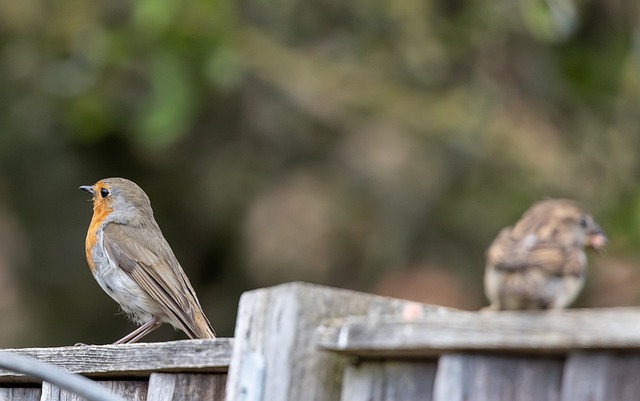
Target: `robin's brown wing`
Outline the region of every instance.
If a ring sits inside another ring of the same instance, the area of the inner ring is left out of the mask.
[[[104,244],[109,257],[117,263],[153,300],[157,301],[168,316],[191,338],[198,338],[205,337],[198,326],[204,323],[210,331],[209,337],[213,338],[215,333],[206,318],[193,289],[186,276],[159,230],[145,230],[146,235],[141,235],[139,228],[111,223],[104,228]]]
[[[551,276],[579,275],[583,272],[584,265],[581,261],[579,255],[579,250],[574,246],[553,241],[537,241],[531,244],[524,244],[518,243],[504,249],[500,259],[495,262],[496,269],[506,271],[523,271],[535,269],[543,271]]]
[[[531,258],[532,264],[538,266],[544,271],[553,276],[579,276],[583,274],[585,266],[585,260],[581,260],[580,256],[581,252],[580,248],[572,244],[552,243],[546,242],[539,244],[531,250]]]

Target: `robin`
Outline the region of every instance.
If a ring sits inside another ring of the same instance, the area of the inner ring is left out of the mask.
[[[502,230],[486,252],[487,262],[485,273],[485,292],[491,303],[487,309],[499,310],[512,309],[560,309],[569,306],[579,294],[584,285],[587,269],[586,247],[600,252],[606,244],[607,239],[604,233],[593,217],[575,202],[567,199],[547,199],[536,203],[527,211],[517,223]]]
[[[183,331],[191,338],[214,339],[215,333],[203,311],[193,288],[171,249],[154,218],[149,198],[137,184],[124,178],[106,178],[90,186],[81,186],[80,189],[92,195],[93,214],[86,238],[85,249],[88,264],[96,280],[103,290],[117,302],[132,321],[141,326],[114,344],[134,343],[157,328],[163,323],[168,323]]]

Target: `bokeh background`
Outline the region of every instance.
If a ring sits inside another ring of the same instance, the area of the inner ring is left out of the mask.
[[[193,283],[218,334],[232,337],[238,298],[244,290],[300,280],[468,309],[483,307],[482,278],[485,250],[500,228],[515,221],[531,203],[549,195],[575,198],[593,213],[611,238],[606,255],[591,255],[588,285],[576,306],[640,305],[640,162],[640,10],[635,0],[416,0],[346,1],[324,0],[215,0],[0,1],[0,347],[33,346],[113,342],[134,328],[92,278],[84,258],[84,239],[92,207],[78,187],[108,176],[123,176],[138,182],[150,196],[160,226]],[[185,337],[165,326],[147,339],[164,340]]]

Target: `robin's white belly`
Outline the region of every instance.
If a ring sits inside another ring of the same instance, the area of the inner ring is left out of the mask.
[[[104,249],[102,234],[100,233],[97,238],[96,244],[93,250],[94,268],[92,272],[95,279],[103,290],[120,305],[121,309],[126,313],[131,320],[140,325],[146,323],[151,320],[153,316],[165,317],[165,313],[158,305],[128,274],[109,259]]]

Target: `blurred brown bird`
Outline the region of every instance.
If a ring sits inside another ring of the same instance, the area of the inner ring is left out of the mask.
[[[591,248],[600,252],[607,240],[602,230],[589,213],[585,212],[575,201],[564,199],[549,199],[535,203],[515,225],[503,229],[487,250],[486,255],[487,260],[484,279],[485,293],[491,304],[485,309],[496,310],[535,309],[554,309],[565,308],[574,301],[584,285],[587,261],[584,248]]]
[[[191,338],[215,338],[215,333],[201,307],[194,290],[157,224],[147,195],[136,183],[123,178],[106,178],[90,186],[83,186],[79,188],[91,194],[93,202],[93,215],[87,235],[85,247],[88,264],[96,280],[106,293],[118,302],[125,313],[140,327],[115,343],[134,343],[166,322],[183,331]]]

